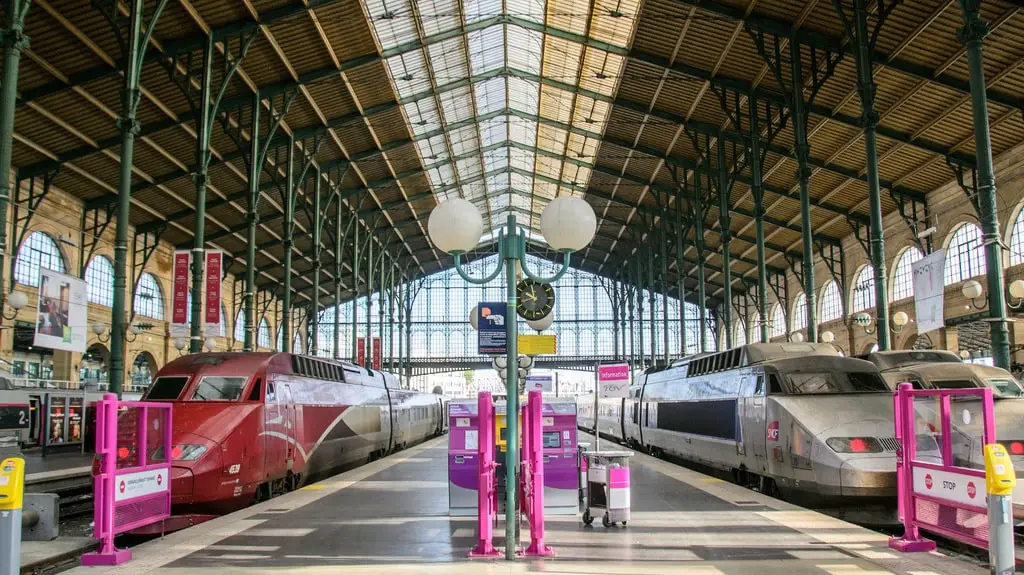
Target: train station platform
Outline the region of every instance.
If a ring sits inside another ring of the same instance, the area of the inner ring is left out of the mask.
[[[417,573],[513,573],[662,574],[698,573],[704,575],[755,573],[759,575],[831,574],[856,575],[869,574],[950,575],[987,573],[980,565],[937,553],[901,554],[887,549],[887,536],[781,502],[731,484],[639,453],[632,459],[633,511],[628,527],[583,526],[579,516],[550,517],[547,522],[547,542],[558,554],[554,559],[521,559],[515,562],[467,560],[465,555],[474,542],[475,518],[448,518],[446,459],[448,438],[440,438],[242,511],[133,548],[134,560],[114,568],[76,568],[71,573],[179,574],[190,573],[343,573],[406,574],[414,567]]]
[[[30,491],[35,491],[34,487],[42,487],[51,488],[69,481],[91,481],[91,466],[94,458],[93,454],[83,454],[79,452],[61,453],[52,453],[42,456],[38,449],[21,454],[25,458],[26,474],[26,485]]]

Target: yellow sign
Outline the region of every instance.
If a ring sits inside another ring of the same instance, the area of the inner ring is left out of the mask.
[[[519,335],[517,339],[518,350],[519,354],[531,356],[542,355],[552,355],[556,354],[556,335]]]
[[[0,462],[0,510],[7,511],[21,509],[22,507],[24,484],[24,460],[20,458],[8,458]]]

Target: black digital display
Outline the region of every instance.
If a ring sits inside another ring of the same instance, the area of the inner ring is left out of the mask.
[[[29,426],[29,414],[30,410],[28,405],[4,405],[0,407],[0,429],[27,429]]]

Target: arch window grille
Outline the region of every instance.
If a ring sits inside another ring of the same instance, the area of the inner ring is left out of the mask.
[[[805,294],[801,292],[797,297],[795,306],[793,312],[793,330],[797,331],[805,329],[807,326],[807,299]]]
[[[162,292],[158,282],[152,274],[145,272],[140,277],[134,300],[134,311],[138,315],[158,320],[164,320],[164,302]]]
[[[15,281],[24,285],[35,287],[39,287],[39,273],[41,268],[65,274],[66,267],[59,248],[52,238],[43,232],[33,232],[22,244],[17,254],[14,273]]]
[[[853,286],[852,303],[852,312],[856,313],[871,308],[875,308],[875,275],[872,266],[863,266],[857,275]]]
[[[944,271],[944,285],[951,285],[986,273],[986,265],[984,259],[984,249],[981,229],[973,223],[965,223],[955,230],[946,250],[946,259]]]
[[[842,306],[840,290],[837,283],[833,280],[826,284],[822,292],[820,307],[820,316],[819,321],[823,323],[836,320],[842,318]]]
[[[97,255],[90,262],[86,269],[85,276],[87,287],[87,297],[89,302],[108,307],[112,307],[114,290],[113,285],[114,278],[113,267],[109,259],[102,255]]]
[[[913,286],[913,279],[912,264],[923,258],[922,252],[915,247],[910,247],[902,253],[894,269],[893,276],[893,288],[890,297],[893,302],[912,297],[914,293]]]

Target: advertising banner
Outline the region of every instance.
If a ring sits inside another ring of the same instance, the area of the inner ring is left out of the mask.
[[[87,314],[86,283],[80,279],[67,275],[40,268],[37,316],[33,345],[52,349],[83,353],[86,349],[87,333],[89,329]]]
[[[372,342],[372,368],[375,370],[380,370],[382,361],[381,354],[382,356],[381,339],[378,337],[373,337]]]
[[[478,353],[482,355],[499,355],[507,353],[507,333],[506,328],[507,304],[503,302],[484,302],[479,304],[477,309],[478,317]]]
[[[923,334],[944,327],[944,275],[945,251],[940,249],[928,255],[911,265],[912,270],[916,317],[918,334]]]
[[[223,253],[218,250],[207,250],[205,256],[205,299],[204,334],[208,337],[216,337],[224,335],[220,332],[221,288]]]
[[[65,442],[66,432],[65,425],[67,397],[62,395],[52,395],[48,398],[47,413],[47,432],[46,445],[52,445],[59,444]]]
[[[361,366],[365,366],[366,348],[366,342],[364,337],[358,337],[356,343],[356,355],[355,362]]]
[[[172,307],[171,322],[171,336],[177,338],[188,337],[188,325],[190,309],[188,309],[189,275],[190,253],[186,251],[175,251],[173,255],[172,274],[172,294],[171,303]]]
[[[83,441],[84,423],[83,425],[84,405],[84,397],[71,397],[68,409],[67,434],[67,439],[69,443],[75,443]]]
[[[628,390],[630,383],[630,372],[628,364],[623,363],[621,364],[611,364],[598,366],[597,375],[597,381],[599,396],[603,398],[623,398],[628,396]]]

